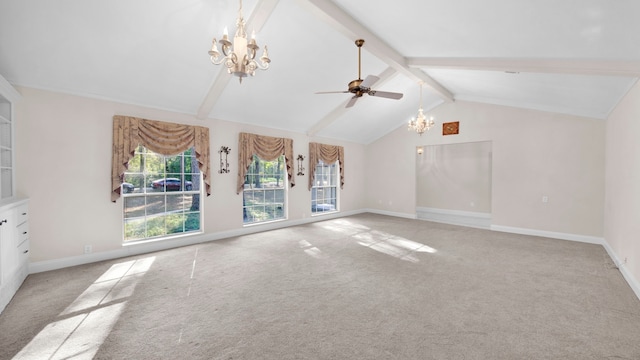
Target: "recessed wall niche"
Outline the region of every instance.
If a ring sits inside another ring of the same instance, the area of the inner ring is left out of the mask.
[[[491,207],[492,141],[465,143],[421,146],[423,150],[423,154],[416,154],[416,208],[418,218],[431,220],[444,214],[460,217],[470,216],[484,219],[480,227],[490,226]],[[471,218],[463,221],[476,221]]]

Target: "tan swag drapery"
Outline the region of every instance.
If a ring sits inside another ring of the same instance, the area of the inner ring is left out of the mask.
[[[113,136],[111,186],[111,201],[114,202],[120,197],[121,187],[128,164],[133,157],[136,148],[141,145],[154,152],[164,155],[175,155],[185,151],[191,147],[195,148],[196,157],[200,171],[203,175],[203,179],[207,196],[211,195],[210,184],[210,168],[209,129],[205,127],[184,125],[117,115],[113,119]]]
[[[309,142],[309,170],[308,189],[312,190],[316,166],[320,160],[327,164],[332,164],[339,160],[340,174],[340,187],[343,188],[344,182],[344,149],[342,146],[328,145],[319,143]]]
[[[271,161],[276,160],[279,156],[284,154],[287,174],[289,182],[291,187],[295,186],[295,180],[293,176],[293,140],[288,138],[279,138],[259,135],[248,133],[239,133],[239,156],[237,186],[237,194],[240,194],[244,188],[245,176],[251,163],[252,163],[254,154],[266,161]]]

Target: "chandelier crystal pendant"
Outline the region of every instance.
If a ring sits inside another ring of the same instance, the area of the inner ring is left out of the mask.
[[[428,120],[424,114],[422,103],[422,92],[423,82],[420,82],[420,101],[419,108],[417,116],[409,121],[408,128],[409,131],[414,130],[421,136],[424,132],[429,130],[433,127],[435,123],[433,117],[431,117]]]
[[[240,84],[245,76],[255,76],[255,70],[258,69],[264,70],[268,69],[271,61],[268,55],[267,46],[265,45],[263,54],[260,58],[260,64],[255,60],[259,47],[256,42],[255,37],[255,31],[252,32],[251,38],[248,42],[245,30],[245,22],[242,13],[242,0],[240,0],[240,5],[236,22],[237,29],[233,39],[233,43],[229,41],[228,31],[225,27],[222,39],[219,41],[222,51],[222,58],[217,43],[216,38],[213,38],[213,44],[211,49],[208,53],[213,64],[216,65],[224,64],[227,68],[228,73],[239,77]]]

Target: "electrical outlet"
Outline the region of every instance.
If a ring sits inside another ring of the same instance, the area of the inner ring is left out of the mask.
[[[92,245],[85,245],[84,248],[84,253],[86,254],[90,254],[92,251]]]
[[[548,201],[548,196],[544,195],[543,197],[542,195],[542,201],[543,203],[547,203]]]

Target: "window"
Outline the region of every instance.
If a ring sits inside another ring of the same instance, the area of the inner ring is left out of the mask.
[[[202,176],[196,160],[194,148],[189,149],[182,153],[172,156],[165,156],[151,151],[142,146],[138,146],[133,157],[129,162],[128,170],[124,174],[124,182],[121,187],[124,200],[124,242],[163,237],[186,233],[201,232],[201,221],[200,200],[202,192]]]
[[[243,220],[244,224],[249,224],[282,219],[286,219],[286,213],[285,209],[286,201],[287,176],[285,170],[285,162],[283,154],[277,160],[271,161],[265,161],[254,155],[251,163],[245,175],[245,179],[243,193]]]
[[[311,193],[311,210],[313,215],[329,212],[336,211],[338,210],[338,162],[327,164],[320,160],[316,166]]]

